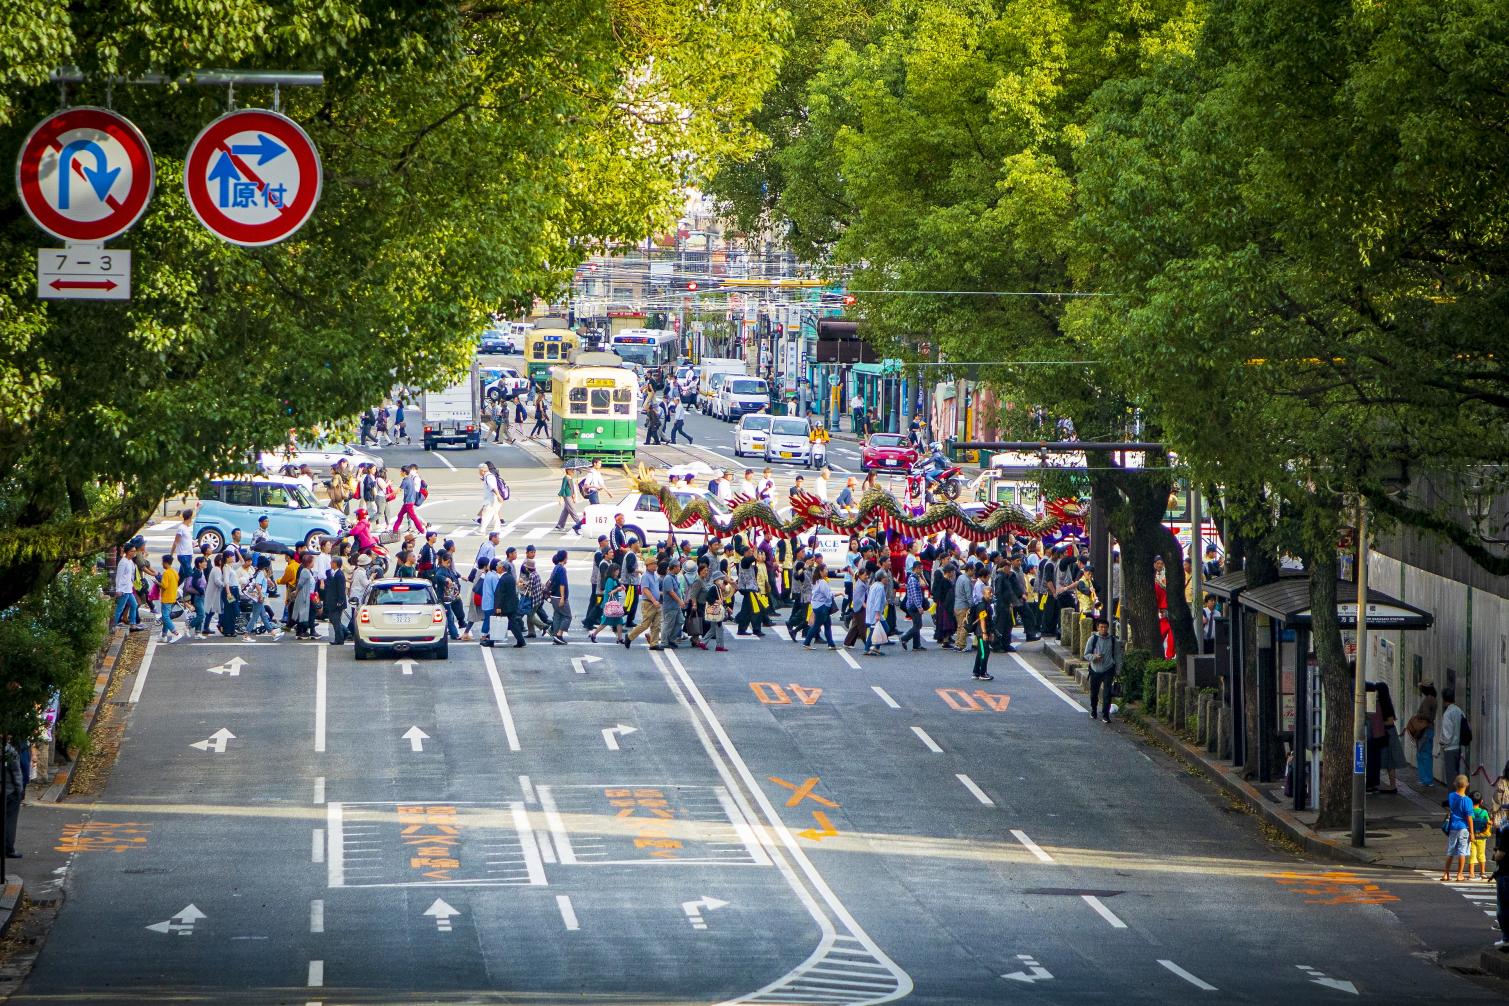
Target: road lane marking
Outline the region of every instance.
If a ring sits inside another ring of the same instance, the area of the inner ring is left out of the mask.
[[[158,642],[158,637],[154,636],[148,640],[145,653],[128,700],[131,705],[139,701],[154,657]]]
[[[344,834],[343,805],[337,801],[327,804],[327,829],[329,854],[327,865],[327,887],[336,888],[343,887],[345,882],[344,867]]]
[[[556,900],[557,906],[567,931],[578,931],[580,927],[570,896],[566,895],[557,895]]]
[[[777,625],[772,627],[772,631],[779,637],[786,641],[792,641],[791,635],[788,629],[783,625]]]
[[[771,866],[771,860],[756,836],[754,829],[727,788],[717,786],[715,794],[754,863],[763,866]]]
[[[530,777],[526,775],[520,775],[519,780],[521,789],[526,805],[532,806],[538,803],[537,796]]]
[[[324,933],[324,901],[321,899],[315,899],[311,901],[310,912],[310,933]]]
[[[872,691],[879,696],[884,703],[889,707],[893,709],[900,709],[899,705],[881,686],[872,686]]]
[[[1094,895],[1082,895],[1082,899],[1114,928],[1124,929],[1129,927],[1113,913]],[[1172,967],[1169,963],[1160,961],[1166,965]]]
[[[846,648],[840,647],[837,651],[841,658],[854,670],[859,670],[861,666],[854,657],[850,654]]]
[[[578,862],[562,818],[549,787],[543,785],[538,788],[538,794],[559,862],[563,865],[573,865]]]
[[[968,775],[962,774],[956,774],[956,777],[982,805],[994,806],[994,802]]]
[[[506,538],[514,532],[516,528],[534,514],[558,505],[558,501],[552,501],[537,506],[526,511],[500,529],[500,538]]]
[[[1156,962],[1179,977],[1203,991],[1217,991],[1216,987],[1200,979],[1170,960],[1160,959]]]
[[[910,729],[924,744],[932,753],[943,753],[943,749],[930,737],[924,729],[918,726],[914,726]]]
[[[527,539],[536,539],[543,538],[554,529],[550,526],[544,526],[530,530],[521,537]]]
[[[483,648],[481,651],[491,687],[503,724],[510,752],[517,752],[521,750],[516,730],[507,699],[497,669],[491,649]]]
[[[820,777],[808,777],[800,786],[775,776],[770,776],[770,781],[792,792],[792,796],[786,801],[786,807],[797,807],[803,800],[810,799],[824,806],[834,809],[839,808],[839,804],[813,792],[814,787],[820,782]]]
[[[546,886],[548,882],[543,869],[542,858],[536,843],[536,836],[531,824],[527,810],[522,802],[512,802],[511,809],[513,821],[521,842],[521,848],[530,884],[534,886]]]
[[[1050,863],[1054,862],[1052,857],[1022,831],[1013,829],[1010,833],[1040,861]]]
[[[456,471],[455,466],[443,455],[438,451],[433,450],[429,452],[435,457],[450,471]]]
[[[313,801],[316,805],[325,803],[326,776],[317,776],[314,781],[314,788]]]
[[[315,828],[312,832],[312,838],[311,861],[314,863],[320,863],[324,861],[325,849],[325,829]]]
[[[1078,712],[1083,713],[1087,711],[1079,702],[1050,681],[1034,668],[1019,654],[1014,652],[1008,655],[1025,670],[1040,683]]]
[[[324,981],[324,964],[323,960],[310,960],[308,967],[308,979],[307,983],[309,987],[323,987]]]
[[[687,712],[699,740],[719,774],[751,821],[757,819],[746,799],[756,800],[762,815],[761,836],[788,885],[821,931],[819,944],[802,964],[756,991],[729,1002],[777,1001],[813,998],[814,987],[803,984],[810,973],[822,965],[842,964],[852,968],[874,969],[867,976],[886,985],[865,990],[864,996],[851,999],[877,1005],[910,996],[915,986],[908,974],[887,956],[859,924],[824,879],[757,781],[688,671],[675,654],[651,653],[652,659],[676,699]],[[735,772],[745,785],[740,789],[734,778]],[[838,931],[835,921],[846,931]]]
[[[326,752],[327,683],[327,656],[328,650],[322,646],[317,652],[315,710],[314,749],[316,753]]]

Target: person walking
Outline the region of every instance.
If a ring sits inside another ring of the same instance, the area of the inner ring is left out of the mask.
[[[1106,723],[1110,723],[1110,710],[1114,688],[1113,682],[1120,665],[1120,641],[1110,635],[1109,624],[1105,619],[1096,619],[1094,632],[1086,643],[1083,656],[1089,665],[1090,695],[1090,710],[1092,721],[1098,716]]]
[[[1455,702],[1455,689],[1449,686],[1442,689],[1441,696],[1443,707],[1439,737],[1439,753],[1443,759],[1442,772],[1444,778],[1453,778],[1465,770],[1464,751],[1467,745],[1463,735],[1463,727],[1466,720],[1465,713]]]
[[[301,558],[292,595],[292,618],[296,626],[296,637],[303,639],[315,638],[316,632],[312,598],[316,588],[316,582],[313,570],[313,556],[306,552]],[[220,617],[222,621],[227,617],[223,612]]]
[[[1463,883],[1470,854],[1470,844],[1475,834],[1472,802],[1467,795],[1469,780],[1466,775],[1457,774],[1453,782],[1454,791],[1448,797],[1448,814],[1445,826],[1447,837],[1446,856],[1441,881],[1449,883],[1453,859],[1457,859],[1457,873],[1454,882]],[[1443,699],[1453,690],[1448,688],[1443,690]]]
[[[555,527],[557,531],[564,530],[568,518],[572,523],[573,532],[579,533],[584,519],[575,507],[576,489],[570,472],[565,472],[562,477],[561,484],[556,494],[561,501],[561,510]]]
[[[391,529],[391,533],[398,533],[406,516],[410,520],[418,533],[423,534],[425,528],[417,513],[417,508],[423,499],[422,487],[417,465],[409,465],[404,468],[404,476],[400,484],[401,506]]]
[[[547,586],[547,593],[552,605],[552,620],[550,629],[552,641],[555,645],[567,645],[565,636],[570,624],[571,614],[569,603],[569,589],[566,565],[568,554],[565,550],[558,550],[552,557],[553,566]]]
[[[828,580],[826,568],[819,562],[812,573],[810,593],[808,625],[803,647],[810,649],[820,633],[825,639],[828,649],[836,650],[832,632],[832,616],[837,606],[836,597]]]
[[[886,656],[879,647],[885,642],[884,613],[889,602],[885,573],[877,569],[871,575],[868,582],[864,606],[865,635],[862,656]]]
[[[670,436],[670,443],[675,446],[678,436],[685,437],[688,444],[694,443],[692,436],[684,431],[684,425],[687,410],[685,405],[678,401],[673,401],[670,406],[672,421]]]
[[[911,570],[906,575],[905,587],[902,599],[904,610],[910,622],[908,630],[899,640],[901,648],[905,650],[910,640],[914,651],[922,651],[926,649],[922,644],[923,614],[928,602],[921,563],[913,563]]]
[[[975,656],[972,673],[975,680],[988,681],[993,680],[993,676],[988,672],[988,663],[991,650],[990,646],[992,591],[987,585],[981,591],[979,601],[973,603],[969,611],[969,619],[976,634],[975,647]]]
[[[526,646],[519,602],[518,581],[512,558],[504,560],[494,592],[494,615],[504,620],[506,630],[515,638],[514,649]]]
[[[349,602],[348,585],[341,558],[337,557],[331,560],[331,570],[321,586],[323,609],[323,617],[329,621],[331,626],[330,645],[339,646],[344,644],[346,632],[346,613]]]
[[[1438,707],[1437,692],[1432,682],[1426,681],[1419,684],[1420,700],[1416,712],[1406,724],[1405,730],[1416,745],[1415,759],[1418,785],[1422,788],[1428,788],[1434,784],[1434,742],[1436,734],[1435,724]]]
[[[194,514],[193,509],[186,509],[180,512],[180,523],[175,526],[173,543],[169,552],[178,566],[178,575],[180,583],[188,577],[192,563],[193,553],[192,525]]]
[[[748,636],[752,627],[754,636],[762,637],[761,627],[763,623],[755,599],[758,592],[760,562],[753,545],[747,545],[738,564],[736,584],[740,597],[740,606],[737,616],[737,636]]]
[[[4,742],[2,759],[5,776],[4,832],[5,856],[10,859],[24,858],[16,848],[17,825],[21,808],[24,802],[28,780],[28,765],[24,765],[22,757],[8,736]]]
[[[684,621],[685,607],[684,586],[680,579],[681,565],[679,558],[673,554],[668,561],[666,575],[662,578],[661,589],[661,624],[659,646],[650,648],[678,649],[677,639],[680,635]]]
[[[536,563],[535,546],[531,544],[526,547],[526,557],[520,569],[520,609],[527,629],[526,638],[535,638],[537,629],[541,634],[549,634],[551,622],[545,617],[546,589],[539,575]]]
[[[481,534],[486,535],[495,527],[500,529],[502,525],[500,514],[503,501],[502,487],[499,476],[495,470],[490,468],[487,463],[478,464],[478,473],[482,488],[481,505],[476,519]]]
[[[624,622],[627,610],[624,601],[626,594],[626,589],[623,583],[621,566],[617,564],[609,564],[601,582],[601,604],[602,620],[588,632],[588,641],[594,642],[602,628],[607,627],[613,630],[616,642],[622,644],[624,640]]]
[[[652,554],[643,558],[643,570],[639,577],[638,604],[638,622],[628,633],[622,644],[629,649],[632,641],[642,635],[648,635],[647,645],[653,649],[659,645],[661,622],[661,581],[658,568],[658,557]]]
[[[536,392],[534,403],[534,423],[528,438],[532,440],[537,440],[540,434],[548,432],[549,424],[549,415],[543,394]]]

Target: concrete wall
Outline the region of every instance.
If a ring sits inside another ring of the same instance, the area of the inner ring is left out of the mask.
[[[1471,720],[1475,740],[1469,759],[1474,768],[1473,787],[1486,789],[1501,773],[1509,751],[1509,599],[1372,551],[1369,563],[1370,585],[1434,614],[1434,626],[1425,632],[1369,631],[1368,678],[1389,683],[1402,724],[1414,711],[1419,696],[1416,687],[1421,680],[1433,681],[1438,688],[1454,684],[1458,701]],[[1414,756],[1413,744],[1404,737],[1407,755]],[[1486,779],[1475,772],[1481,766]]]

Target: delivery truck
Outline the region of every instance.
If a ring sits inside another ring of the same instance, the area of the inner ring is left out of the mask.
[[[432,451],[441,444],[459,445],[467,449],[479,449],[481,440],[480,387],[478,365],[474,358],[467,373],[458,381],[441,390],[422,393],[419,400],[419,414],[422,425],[423,448]]]

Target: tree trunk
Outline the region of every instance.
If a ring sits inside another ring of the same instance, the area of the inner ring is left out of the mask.
[[[1189,603],[1185,599],[1186,578],[1183,569],[1183,549],[1174,533],[1161,521],[1164,514],[1160,511],[1155,530],[1148,529],[1156,544],[1157,553],[1163,560],[1165,568],[1165,581],[1168,606],[1167,616],[1174,639],[1176,654],[1181,657],[1200,653],[1200,646],[1193,624],[1193,614]]]
[[[1317,672],[1321,677],[1325,715],[1322,742],[1322,769],[1320,773],[1317,828],[1342,828],[1350,825],[1352,793],[1351,752],[1353,741],[1353,676],[1348,667],[1337,618],[1337,559],[1334,541],[1330,547],[1318,543],[1308,559],[1312,624],[1312,641],[1317,660]],[[1306,726],[1296,723],[1297,733]]]
[[[1110,471],[1114,463],[1110,454],[1096,455],[1089,476],[1093,506],[1105,507],[1105,517],[1120,547],[1123,617],[1127,621],[1134,645],[1162,655],[1156,598],[1153,589],[1152,566],[1158,551],[1146,531],[1147,522],[1142,511],[1147,509],[1146,474],[1135,470]],[[1159,505],[1155,520],[1160,520],[1165,507]]]

